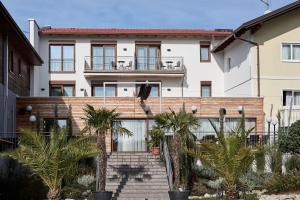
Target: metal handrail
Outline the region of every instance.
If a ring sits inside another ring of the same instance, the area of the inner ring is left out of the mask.
[[[164,140],[163,145],[163,154],[165,161],[166,165],[167,177],[168,177],[169,189],[172,190],[173,186],[173,172],[171,158],[169,152],[168,146],[166,140]]]

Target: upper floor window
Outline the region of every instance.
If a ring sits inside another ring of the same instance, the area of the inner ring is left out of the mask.
[[[210,42],[200,42],[200,61],[203,62],[209,62],[211,61],[210,46]]]
[[[94,70],[111,70],[115,68],[116,66],[116,49],[115,45],[105,45],[93,44],[92,47],[92,51],[91,68]]]
[[[292,102],[292,105],[300,105],[300,91],[286,90],[284,90],[283,93],[283,106],[287,106],[291,105]]]
[[[96,82],[92,83],[92,96],[99,97],[104,97],[104,87],[103,83],[99,83]],[[117,85],[115,84],[105,84],[105,96],[108,97],[116,97],[117,95]]]
[[[201,97],[211,97],[211,92],[212,94],[211,90],[211,86],[212,88],[211,83],[211,81],[201,81]]]
[[[51,44],[50,47],[49,64],[50,68],[50,72],[74,72],[75,70],[75,55],[74,44]]]
[[[50,96],[75,96],[75,83],[71,82],[62,83],[56,82],[58,83],[50,83]]]
[[[159,68],[160,64],[160,43],[156,42],[157,43],[153,42],[151,45],[151,42],[144,42],[146,43],[140,42],[136,42],[136,69],[139,70],[155,70]]]
[[[292,43],[285,43],[283,44],[282,45],[282,61],[299,62],[300,62],[300,44]]]

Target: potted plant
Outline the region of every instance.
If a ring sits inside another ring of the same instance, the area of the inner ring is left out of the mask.
[[[97,168],[96,187],[96,191],[92,193],[95,200],[110,200],[113,193],[105,190],[106,184],[107,155],[106,148],[106,144],[105,139],[108,131],[114,129],[119,133],[124,134],[131,135],[131,132],[125,128],[121,127],[121,123],[115,123],[120,115],[115,109],[111,110],[104,108],[95,109],[92,105],[87,104],[84,109],[85,117],[82,118],[85,122],[86,125],[83,132],[88,131],[96,136],[96,144],[98,156],[97,157]]]
[[[14,150],[2,153],[2,155],[18,160],[23,165],[27,167],[36,175],[40,177],[43,182],[49,189],[47,196],[48,200],[61,200],[61,189],[63,179],[72,175],[78,166],[79,159],[80,160],[87,157],[91,157],[96,155],[95,146],[90,144],[90,140],[88,137],[84,137],[68,139],[68,135],[66,130],[61,130],[51,131],[50,140],[41,134],[27,130],[23,130],[20,135],[20,146]]]
[[[180,170],[181,166],[181,161],[180,157],[183,152],[182,150],[185,146],[184,142],[190,138],[194,138],[193,132],[192,134],[191,129],[199,126],[198,119],[191,113],[187,113],[184,108],[177,113],[170,109],[171,113],[162,113],[155,116],[155,120],[156,126],[163,130],[169,131],[173,133],[171,141],[171,145],[170,152],[174,170],[173,172],[174,176],[174,189],[171,191],[169,191],[169,196],[171,200],[187,200],[189,193],[184,187],[180,187],[181,174]]]
[[[164,135],[163,130],[156,126],[152,128],[149,132],[150,140],[148,144],[149,144],[149,147],[152,154],[156,156],[159,155],[160,155],[160,147],[161,141],[165,140],[164,139]]]

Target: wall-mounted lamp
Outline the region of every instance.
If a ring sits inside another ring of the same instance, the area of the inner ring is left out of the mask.
[[[31,123],[35,123],[37,119],[35,115],[31,115],[29,118],[29,120]]]
[[[81,88],[80,91],[85,91],[85,89],[83,88]]]
[[[238,106],[238,110],[239,114],[242,114],[244,111],[244,107],[242,106]]]
[[[195,114],[197,111],[197,107],[196,106],[192,106],[191,109],[193,114]]]
[[[29,112],[33,111],[32,110],[32,106],[31,105],[27,105],[26,107],[26,111]]]
[[[41,91],[45,91],[45,88],[41,88]]]
[[[145,107],[143,108],[146,114],[148,114],[150,110],[150,106],[146,105],[147,106],[143,106]]]

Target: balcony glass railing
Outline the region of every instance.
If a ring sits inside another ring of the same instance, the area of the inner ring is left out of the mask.
[[[87,56],[89,57],[85,57],[85,72],[93,72],[114,71],[114,72],[123,71],[165,71],[182,72],[184,68],[183,61],[183,57],[124,57],[126,56],[120,57],[93,57]]]

